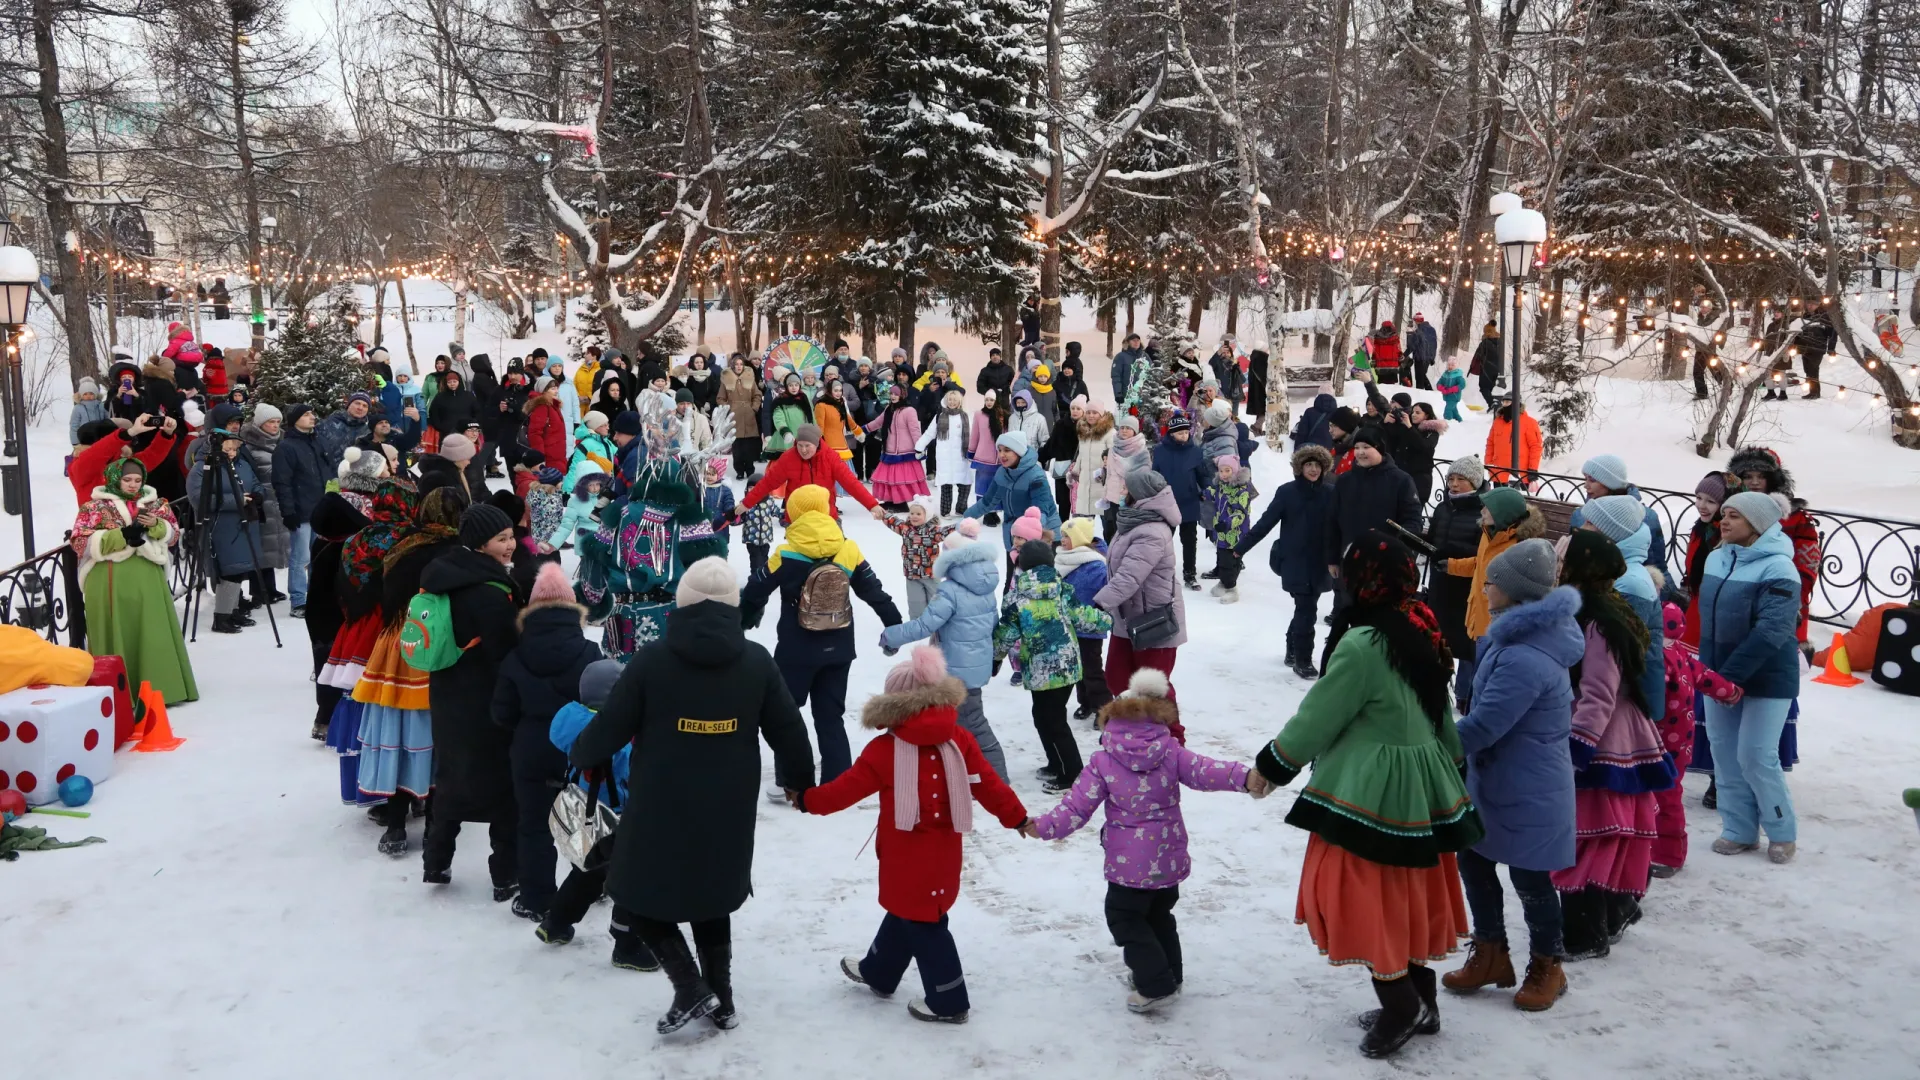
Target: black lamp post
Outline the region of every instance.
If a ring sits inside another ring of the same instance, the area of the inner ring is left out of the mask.
[[[0,246],[0,324],[4,324],[4,357],[5,435],[0,451],[12,461],[0,464],[0,481],[6,512],[22,517],[23,548],[28,561],[36,555],[32,513],[26,403],[20,342],[21,332],[27,320],[32,291],[39,279],[38,263],[28,249],[9,245]],[[12,240],[12,222],[0,216],[0,239]]]
[[[1512,288],[1513,300],[1511,327],[1511,392],[1513,404],[1510,419],[1512,438],[1511,478],[1514,486],[1525,486],[1525,481],[1520,470],[1521,359],[1520,322],[1522,310],[1522,284],[1531,275],[1536,252],[1545,241],[1547,231],[1544,216],[1537,211],[1514,207],[1503,213],[1495,221],[1495,240],[1501,249],[1506,279]]]

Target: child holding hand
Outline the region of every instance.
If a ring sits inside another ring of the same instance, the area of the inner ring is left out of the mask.
[[[888,528],[901,537],[909,620],[918,619],[937,592],[934,565],[942,550],[942,542],[954,529],[954,525],[942,525],[934,512],[931,496],[923,494],[912,497],[905,517],[889,515],[884,521]]]
[[[1697,704],[1703,695],[1730,707],[1741,700],[1744,690],[1707,667],[1685,642],[1685,612],[1671,601],[1663,606],[1666,695],[1664,718],[1656,724],[1678,775],[1685,775],[1694,753]],[[1672,878],[1684,865],[1689,847],[1682,786],[1677,782],[1668,789],[1656,792],[1656,835],[1653,846],[1651,873],[1656,878]]]
[[[833,780],[795,795],[796,805],[805,812],[824,815],[843,810],[878,792],[880,805],[876,850],[880,865],[880,904],[887,912],[866,956],[841,960],[842,974],[882,997],[892,996],[911,961],[918,966],[926,996],[908,1002],[910,1016],[928,1022],[965,1023],[970,1006],[962,969],[946,915],[959,891],[963,836],[972,831],[974,799],[1009,829],[1022,829],[1029,821],[1019,798],[987,764],[972,736],[957,721],[957,709],[967,693],[959,679],[949,676],[940,649],[923,644],[887,674],[884,692],[870,699],[863,708],[862,726],[880,731],[851,767]]]
[[[1127,1007],[1135,1013],[1152,1012],[1177,993],[1183,980],[1183,960],[1173,909],[1179,898],[1179,884],[1190,875],[1191,865],[1180,802],[1182,785],[1200,791],[1245,791],[1258,797],[1267,793],[1268,784],[1245,764],[1216,761],[1188,749],[1173,738],[1168,725],[1179,722],[1178,705],[1168,698],[1168,681],[1162,672],[1146,667],[1134,673],[1127,691],[1101,710],[1102,743],[1060,804],[1021,830],[1024,835],[1050,840],[1064,839],[1087,824],[1098,807],[1106,807],[1106,824],[1101,830],[1108,889],[1104,908],[1109,929],[1133,976]]]

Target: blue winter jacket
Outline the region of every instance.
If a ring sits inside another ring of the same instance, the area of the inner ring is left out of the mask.
[[[566,704],[555,713],[549,727],[549,739],[562,753],[570,752],[572,745],[597,713],[578,701]],[[614,786],[613,798],[609,799],[603,784],[600,798],[617,809],[624,807],[628,794],[632,745],[630,741],[614,754],[611,767]],[[584,789],[588,786],[583,778],[577,778],[576,783]]]
[[[1664,718],[1666,698],[1665,676],[1664,619],[1661,601],[1648,571],[1645,555],[1651,540],[1650,529],[1644,525],[1617,545],[1630,569],[1616,581],[1616,587],[1647,628],[1650,639],[1640,686],[1648,704],[1649,718],[1657,723]]]
[[[1574,696],[1568,669],[1582,660],[1586,639],[1575,617],[1582,603],[1578,590],[1563,585],[1538,602],[1514,606],[1498,614],[1477,645],[1471,711],[1456,723],[1468,767],[1467,788],[1487,833],[1474,850],[1492,861],[1530,870],[1551,871],[1571,866],[1575,860],[1575,786],[1569,747]]]
[[[1776,523],[1747,548],[1723,543],[1708,556],[1699,595],[1700,658],[1709,668],[1741,687],[1749,698],[1790,699],[1799,694],[1800,668],[1796,637],[1800,603],[1800,579],[1793,561],[1792,543]]]
[[[1332,588],[1324,553],[1327,518],[1333,500],[1333,485],[1325,475],[1316,484],[1298,478],[1280,487],[1257,522],[1235,548],[1237,554],[1243,555],[1257,545],[1278,525],[1283,529],[1270,550],[1270,568],[1281,577],[1283,588],[1290,593],[1319,593]]]
[[[1331,394],[1323,393],[1317,395],[1312,405],[1302,413],[1292,434],[1292,438],[1295,450],[1307,445],[1316,445],[1331,450],[1334,442],[1329,427],[1330,420],[1337,407],[1337,401]]]
[[[1095,606],[1092,599],[1108,582],[1108,568],[1105,558],[1105,543],[1096,536],[1091,547],[1056,550],[1054,567],[1061,575],[1061,581],[1071,588],[1075,604],[1087,607]],[[1108,631],[1080,632],[1079,638],[1105,639]]]
[[[1020,518],[1030,505],[1040,508],[1043,528],[1057,533],[1061,526],[1061,519],[1053,496],[1051,480],[1038,462],[1036,449],[1030,445],[1013,468],[998,468],[989,487],[966,512],[966,517],[979,518],[990,512],[999,512],[1002,516],[1001,528],[1003,543],[1008,551],[1014,550],[1011,535],[1012,523]]]
[[[982,688],[991,678],[993,655],[993,633],[997,622],[1000,552],[989,542],[973,542],[942,553],[933,565],[938,584],[937,592],[919,618],[884,629],[881,640],[884,648],[899,649],[911,642],[937,635],[948,670],[969,689]]]
[[[1183,521],[1201,521],[1202,501],[1212,501],[1208,489],[1212,479],[1212,467],[1206,460],[1201,446],[1191,439],[1184,443],[1170,436],[1162,439],[1154,445],[1151,457],[1153,469],[1165,478],[1179,508]]]
[[[1667,547],[1663,526],[1657,513],[1651,506],[1646,506],[1643,522],[1651,535],[1647,550],[1640,560],[1644,565],[1660,570],[1663,576],[1668,576],[1666,566]],[[1579,529],[1584,521],[1584,504],[1573,512],[1569,524],[1570,529]],[[1641,494],[1638,488],[1630,485],[1625,493],[1640,500]],[[1630,563],[1635,560],[1628,558]]]

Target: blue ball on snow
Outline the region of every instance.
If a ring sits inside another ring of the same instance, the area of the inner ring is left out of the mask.
[[[89,778],[79,775],[74,775],[59,783],[57,790],[58,796],[63,804],[69,807],[79,807],[89,802],[93,794],[93,785]]]

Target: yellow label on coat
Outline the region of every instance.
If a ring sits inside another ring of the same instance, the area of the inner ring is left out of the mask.
[[[739,725],[737,719],[714,720],[699,720],[681,717],[678,722],[678,730],[685,733],[704,734],[727,734],[734,733]]]

